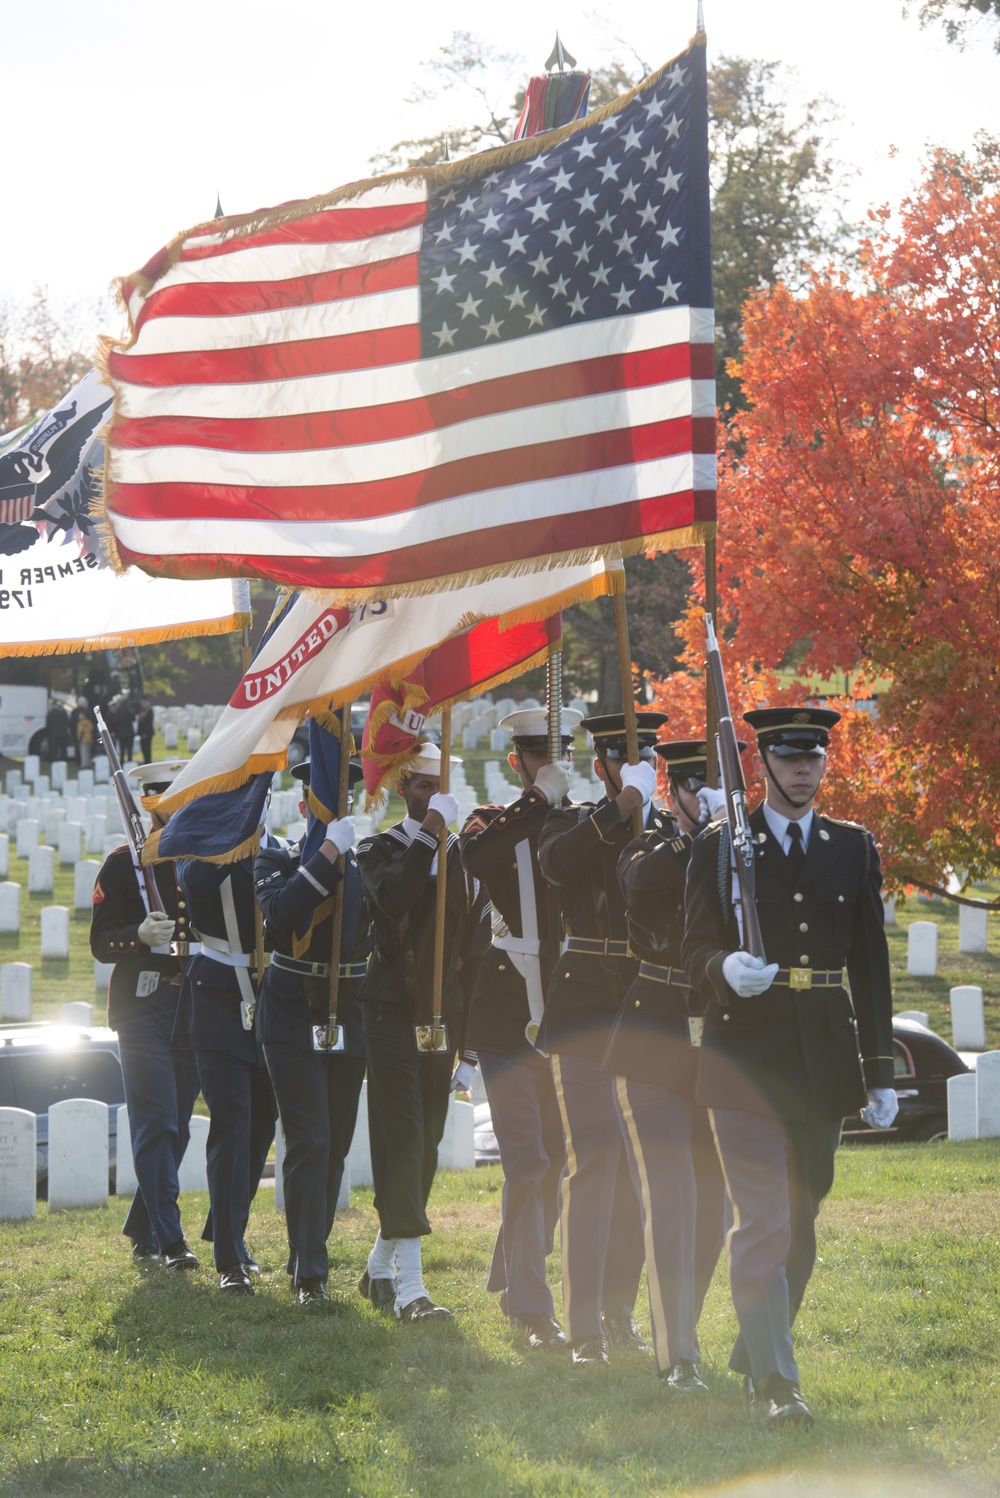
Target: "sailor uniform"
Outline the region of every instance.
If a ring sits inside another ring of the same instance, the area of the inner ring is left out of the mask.
[[[790,1327],[802,1300],[815,1260],[815,1217],[832,1180],[842,1117],[864,1105],[866,1088],[890,1087],[893,1079],[890,972],[884,931],[879,857],[872,836],[860,826],[812,814],[802,865],[797,871],[772,831],[763,806],[749,817],[756,848],[756,898],[766,958],[780,967],[772,986],[756,997],[739,999],[721,974],[724,958],[741,944],[727,823],[713,823],[693,846],[688,876],[683,963],[706,1005],[697,1087],[698,1100],[711,1108],[717,1143],[735,1216],[728,1243],[733,1300],[742,1329],[729,1366],[758,1379],[773,1372],[798,1384]]]
[[[684,922],[684,889],[692,838],[673,825],[647,831],[626,846],[618,863],[618,874],[627,907],[630,945],[641,964],[612,1029],[603,1065],[615,1075],[619,1114],[634,1184],[641,1203],[654,1350],[659,1372],[666,1373],[681,1360],[694,1361],[698,1357],[697,1322],[722,1247],[724,1220],[724,1186],[706,1110],[693,1102],[698,1052],[692,1041],[691,1018],[698,1022],[690,985],[679,963]]]
[[[541,873],[558,889],[566,941],[551,976],[538,1044],[551,1055],[567,1153],[560,1203],[564,1318],[569,1341],[579,1343],[602,1334],[602,1317],[617,1320],[631,1316],[642,1270],[644,1251],[640,1213],[621,1132],[614,1077],[601,1068],[611,1028],[638,966],[629,955],[625,902],[617,879],[617,861],[631,834],[614,801],[605,799],[602,803],[552,808],[539,834],[538,856]],[[649,807],[648,826],[667,827],[666,814]]]
[[[368,1105],[373,1179],[382,1240],[416,1239],[431,1232],[425,1206],[437,1166],[437,1154],[447,1115],[453,1060],[464,1030],[464,1001],[458,970],[476,915],[471,912],[473,888],[462,866],[458,837],[448,834],[442,1014],[447,1031],[448,1050],[421,1054],[416,1047],[415,1026],[431,1022],[435,928],[437,839],[409,818],[385,832],[362,840],[357,847],[357,863],[372,924],[373,952],[362,991],[364,1027],[368,1061]]]
[[[254,968],[255,910],[252,861],[248,858],[233,864],[221,865],[195,860],[179,861],[176,874],[186,897],[191,924],[201,950],[189,961],[187,975],[192,1004],[192,1036],[202,1091],[211,1114],[206,1159],[212,1219],[202,1236],[214,1241],[214,1261],[219,1271],[249,1260],[245,1234],[250,1210],[273,1139],[277,1109],[263,1054],[253,1028],[258,976]]]
[[[147,914],[128,845],[122,845],[106,857],[94,885],[90,942],[92,954],[101,963],[114,963],[108,994],[109,1025],[118,1035],[134,1165],[138,1187],[122,1230],[136,1246],[164,1252],[183,1237],[178,1201],[178,1169],[189,1139],[191,1113],[199,1091],[199,1078],[190,1039],[189,995],[184,979],[184,961],[176,956],[153,951],[138,939],[138,929]],[[173,863],[160,863],[154,869],[161,910],[175,921],[175,939],[184,950],[190,941],[186,900],[176,881]]]
[[[502,1295],[507,1314],[518,1321],[553,1315],[554,1307],[545,1272],[546,1257],[552,1251],[558,1211],[558,1185],[566,1156],[562,1128],[549,1060],[527,1039],[528,1026],[540,1022],[550,961],[548,933],[548,886],[537,866],[537,839],[549,807],[544,794],[531,788],[508,807],[479,806],[463,828],[461,843],[466,868],[485,885],[493,910],[492,944],[482,959],[470,1005],[466,1042],[478,1054],[504,1174],[501,1221],[487,1288]],[[530,930],[525,932],[525,909]]]
[[[263,847],[254,862],[255,894],[265,919],[271,960],[261,985],[256,1014],[256,1032],[262,1046],[277,1103],[284,1141],[283,1182],[293,1284],[328,1277],[327,1239],[332,1228],[346,1159],[353,1135],[365,1066],[359,995],[364,974],[367,928],[354,852],[347,853],[337,1009],[345,1024],[343,1052],[314,1051],[312,1026],[328,1022],[333,893],[342,877],[338,865],[318,851],[302,865],[299,845]]]

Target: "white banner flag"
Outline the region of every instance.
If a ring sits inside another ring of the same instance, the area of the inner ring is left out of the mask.
[[[104,446],[97,434],[110,413],[112,393],[93,370],[37,422],[0,439],[0,656],[48,654],[139,645],[167,639],[230,632],[249,622],[249,598],[246,582],[152,579],[135,568],[120,577],[112,569],[94,519],[96,489],[104,464]]]

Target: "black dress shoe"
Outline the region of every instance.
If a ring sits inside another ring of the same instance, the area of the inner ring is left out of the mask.
[[[244,1243],[240,1261],[248,1275],[260,1276],[261,1269],[252,1252]]]
[[[632,1315],[621,1317],[612,1317],[605,1314],[602,1318],[605,1338],[608,1346],[615,1350],[638,1353],[649,1353],[651,1349],[639,1329]]]
[[[245,1264],[237,1263],[222,1270],[220,1274],[219,1290],[231,1295],[254,1295],[254,1288]]]
[[[565,1333],[556,1319],[549,1315],[541,1315],[523,1320],[529,1349],[552,1352],[563,1352],[567,1345]]]
[[[198,1268],[198,1261],[182,1237],[164,1251],[162,1261],[164,1267],[171,1270],[186,1270]]]
[[[297,1288],[296,1296],[298,1305],[305,1308],[320,1307],[329,1304],[329,1298],[324,1280],[319,1277],[309,1277],[301,1280]]]
[[[692,1360],[682,1359],[671,1367],[664,1379],[666,1386],[679,1393],[685,1393],[708,1392],[708,1387],[701,1376],[698,1364]]]
[[[396,1286],[394,1278],[371,1277],[366,1269],[361,1277],[358,1286],[359,1293],[368,1300],[379,1311],[388,1314],[394,1313],[396,1294]]]
[[[133,1242],[132,1249],[132,1260],[136,1263],[142,1263],[156,1261],[160,1258],[158,1249],[150,1243]]]
[[[814,1418],[803,1398],[798,1385],[777,1374],[770,1374],[758,1384],[758,1394],[766,1400],[765,1418],[768,1428],[792,1426],[805,1430],[811,1429],[815,1423]]]
[[[403,1322],[420,1322],[437,1319],[452,1319],[452,1313],[445,1308],[436,1304],[425,1295],[417,1298],[399,1309],[396,1313],[397,1319]]]
[[[571,1363],[574,1368],[595,1368],[608,1367],[610,1363],[605,1338],[602,1334],[591,1338],[581,1340],[570,1344]]]

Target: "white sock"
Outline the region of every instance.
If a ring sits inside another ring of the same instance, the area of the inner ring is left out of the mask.
[[[380,1232],[368,1257],[367,1268],[370,1279],[391,1279],[393,1275],[393,1257],[396,1246],[395,1241],[385,1239]]]
[[[422,1277],[421,1238],[396,1239],[395,1246],[395,1261],[397,1288],[396,1308],[401,1310],[415,1300],[427,1294]]]

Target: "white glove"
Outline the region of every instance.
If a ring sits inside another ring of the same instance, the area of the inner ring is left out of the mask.
[[[699,823],[703,824],[713,819],[726,805],[725,792],[706,786],[697,791],[697,797],[702,809]]]
[[[877,1088],[868,1090],[868,1106],[862,1110],[862,1117],[872,1128],[887,1129],[893,1124],[898,1112],[898,1096],[893,1088]]]
[[[446,826],[456,822],[459,808],[457,799],[448,792],[437,792],[430,797],[428,803],[428,810],[438,812],[442,817]]]
[[[475,1074],[476,1068],[472,1063],[460,1060],[456,1066],[451,1079],[450,1090],[470,1092]]]
[[[723,976],[728,985],[743,999],[761,994],[769,988],[778,970],[778,963],[765,965],[762,959],[741,950],[727,954],[722,966]]]
[[[537,773],[533,783],[534,787],[541,791],[551,807],[560,806],[569,788],[569,777],[566,766],[560,762],[545,763]]]
[[[175,920],[162,912],[150,912],[138,927],[138,935],[141,942],[151,948],[162,946],[168,943],[173,936],[175,928]]]
[[[353,816],[346,816],[327,824],[325,838],[334,844],[339,854],[343,855],[354,845],[356,838],[356,824]]]
[[[650,800],[656,789],[656,772],[653,766],[644,760],[635,765],[625,764],[621,765],[621,780],[623,788],[631,786],[639,790],[642,797],[642,805],[646,805]]]

